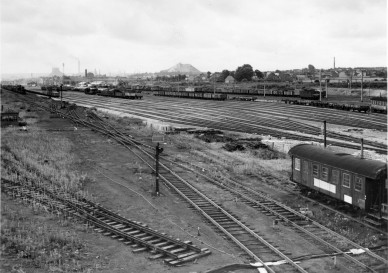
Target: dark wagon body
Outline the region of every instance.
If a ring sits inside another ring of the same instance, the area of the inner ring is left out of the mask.
[[[292,159],[292,171],[291,180],[302,186],[312,189],[362,209],[371,214],[377,215],[381,218],[386,218],[387,214],[387,163],[374,160],[364,159],[343,153],[336,153],[318,146],[307,144],[301,144],[290,149],[289,153]]]

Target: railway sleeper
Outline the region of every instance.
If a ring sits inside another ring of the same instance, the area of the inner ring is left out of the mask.
[[[148,257],[148,259],[153,260],[155,260],[163,257],[166,255],[163,253],[158,253],[152,256]]]
[[[187,254],[178,255],[178,259],[167,261],[168,264],[173,265],[178,265],[187,262],[195,260],[204,256],[210,255],[211,252],[206,248],[203,249],[202,248],[200,253],[193,252],[185,253]]]
[[[229,231],[230,234],[235,235],[240,235],[247,234],[247,231],[243,230],[237,231],[238,230],[234,231]]]
[[[147,247],[140,247],[142,248],[133,249],[132,251],[133,253],[137,253],[142,252],[147,250]]]
[[[164,246],[169,244],[170,242],[165,241],[163,242],[152,245],[155,247],[159,247]]]
[[[126,232],[134,229],[132,227],[128,227],[124,229],[120,229],[121,232]]]
[[[173,244],[171,245],[160,247],[162,250],[166,250],[177,247],[177,245]]]
[[[155,238],[157,239],[147,241],[147,243],[152,244],[158,243],[164,239],[159,238]]]
[[[142,232],[143,231],[137,230],[133,230],[135,231],[126,232],[126,234],[131,235],[135,235]]]
[[[144,240],[142,241],[147,241],[147,244],[149,240],[155,237],[153,236],[155,235],[149,235],[140,239]]]
[[[228,224],[224,224],[223,227],[224,228],[228,229],[231,228],[241,228],[238,224],[233,222],[233,223]]]

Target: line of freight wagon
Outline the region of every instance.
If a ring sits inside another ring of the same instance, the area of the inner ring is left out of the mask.
[[[300,105],[313,106],[323,108],[328,108],[355,112],[355,111],[367,113],[367,112],[374,113],[378,113],[387,114],[387,97],[370,97],[371,104],[363,104],[359,105],[355,104],[344,104],[329,102],[305,100],[285,99],[281,100],[288,104],[293,104]]]
[[[195,92],[214,93],[227,94],[250,95],[255,95],[262,96],[266,95],[271,96],[280,96],[299,97],[300,93],[300,89],[288,88],[271,88],[266,90],[262,89],[254,88],[217,88],[213,89],[213,87],[209,86],[197,86],[193,87],[177,86],[151,86],[143,85],[145,86],[137,85],[131,87],[137,89],[145,91],[155,91],[157,92],[161,91],[176,92]]]
[[[170,97],[187,98],[198,99],[217,100],[226,100],[228,95],[224,94],[214,93],[201,92],[181,91],[158,91],[153,95],[158,96],[165,96]]]

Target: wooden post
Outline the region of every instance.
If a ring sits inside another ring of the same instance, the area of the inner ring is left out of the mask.
[[[328,97],[328,79],[325,80],[326,84],[326,95],[325,96],[327,100]]]
[[[363,149],[364,151],[363,142],[363,138],[361,138],[361,150],[360,157],[362,160],[364,156],[363,155],[363,151],[364,153]]]
[[[159,196],[159,154],[160,150],[159,146],[159,142],[158,141],[156,148],[156,153],[155,157],[156,161],[156,168],[155,166],[156,174],[155,191],[155,196]]]
[[[322,73],[322,69],[320,69],[320,76],[319,80],[320,84],[320,102],[322,99],[322,88],[321,81]]]
[[[363,102],[363,71],[361,71],[362,76],[361,79],[361,102]]]
[[[323,125],[324,125],[323,129],[324,139],[324,147],[325,149],[327,145],[326,140],[326,120],[325,119]]]

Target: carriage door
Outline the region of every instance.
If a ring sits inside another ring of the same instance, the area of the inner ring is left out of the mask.
[[[303,160],[302,163],[302,183],[306,185],[308,185],[309,177],[309,162],[305,160]]]

